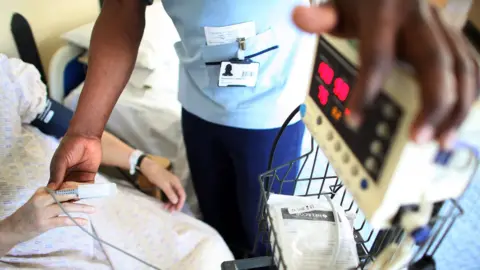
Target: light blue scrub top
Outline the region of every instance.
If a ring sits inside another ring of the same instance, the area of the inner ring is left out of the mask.
[[[302,33],[292,22],[292,10],[299,5],[309,5],[307,0],[162,0],[164,7],[172,20],[182,40],[174,45],[180,61],[179,92],[179,99],[185,110],[209,122],[238,128],[257,129],[266,129],[280,127],[290,112],[303,101],[305,89],[293,89],[296,87],[285,87],[294,66],[294,61]],[[220,27],[243,23],[255,22],[257,35],[246,40],[245,56],[256,62],[260,63],[259,76],[255,87],[217,87],[221,61],[227,61],[236,57],[239,46],[237,42],[221,45],[207,46],[204,27]]]

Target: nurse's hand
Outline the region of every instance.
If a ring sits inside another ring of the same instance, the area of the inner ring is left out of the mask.
[[[412,139],[420,143],[438,138],[443,147],[450,147],[454,140],[457,128],[465,118],[480,89],[480,73],[479,64],[474,51],[458,29],[451,27],[442,21],[437,10],[433,8],[424,0],[336,0],[334,5],[328,4],[317,7],[298,7],[293,14],[296,24],[305,31],[319,34],[327,32],[342,37],[359,39],[361,64],[356,84],[348,105],[351,112],[350,122],[358,125],[362,122],[362,110],[371,103],[377,95],[385,79],[389,74],[397,57],[412,65],[416,72],[421,88],[422,108],[412,127]]]
[[[93,183],[96,174],[100,165],[102,153],[101,140],[96,137],[90,137],[78,135],[72,135],[67,132],[67,133],[62,139],[52,159],[50,167],[50,177],[48,187],[54,190],[58,189],[63,183],[68,181],[86,183]]]

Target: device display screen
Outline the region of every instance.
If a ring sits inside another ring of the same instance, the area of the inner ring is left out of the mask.
[[[320,54],[316,63],[317,71],[314,79],[316,80],[318,89],[317,90],[317,95],[312,98],[316,99],[318,104],[324,113],[328,115],[331,121],[336,122],[342,122],[345,115],[349,115],[350,111],[346,106],[352,86],[352,82],[354,78],[354,73],[348,72],[340,72],[340,70],[345,70],[345,68],[339,68],[340,63],[328,55],[326,54]]]
[[[325,39],[321,38],[317,50],[317,57],[315,63],[310,92],[310,97],[314,100],[317,105],[361,163],[365,165],[372,179],[376,179],[380,173],[385,155],[389,149],[391,137],[395,133],[398,120],[401,114],[400,108],[395,104],[391,98],[381,91],[376,99],[364,112],[364,121],[359,129],[352,129],[345,122],[345,118],[350,112],[347,106],[354,85],[357,69],[350,63],[331,46]]]

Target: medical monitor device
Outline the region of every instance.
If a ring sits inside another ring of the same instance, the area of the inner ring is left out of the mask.
[[[350,113],[346,105],[355,82],[358,62],[357,50],[351,41],[326,35],[319,37],[313,64],[311,81],[306,100],[300,109],[304,123],[328,159],[338,176],[352,195],[372,226],[376,228],[392,227],[404,209],[418,206],[422,202],[432,203],[460,196],[466,188],[476,167],[475,157],[468,148],[459,148],[451,152],[440,151],[438,144],[434,142],[420,145],[409,140],[410,127],[420,107],[420,97],[419,88],[415,79],[406,69],[398,67],[391,72],[376,100],[365,111],[363,124],[355,129],[346,124],[344,117]]]

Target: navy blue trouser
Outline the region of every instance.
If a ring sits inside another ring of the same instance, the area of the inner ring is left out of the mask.
[[[228,127],[208,122],[184,110],[182,114],[182,125],[187,154],[194,186],[205,222],[215,228],[225,240],[237,258],[252,250],[258,228],[257,217],[260,195],[260,188],[259,175],[267,171],[269,156],[273,143],[279,129],[253,130]],[[273,167],[286,163],[298,157],[301,153],[301,144],[304,132],[304,126],[301,121],[287,127],[284,132],[277,146],[274,158]],[[294,195],[294,183],[282,185],[282,194]],[[298,170],[298,165],[291,169],[289,179],[293,178]]]

